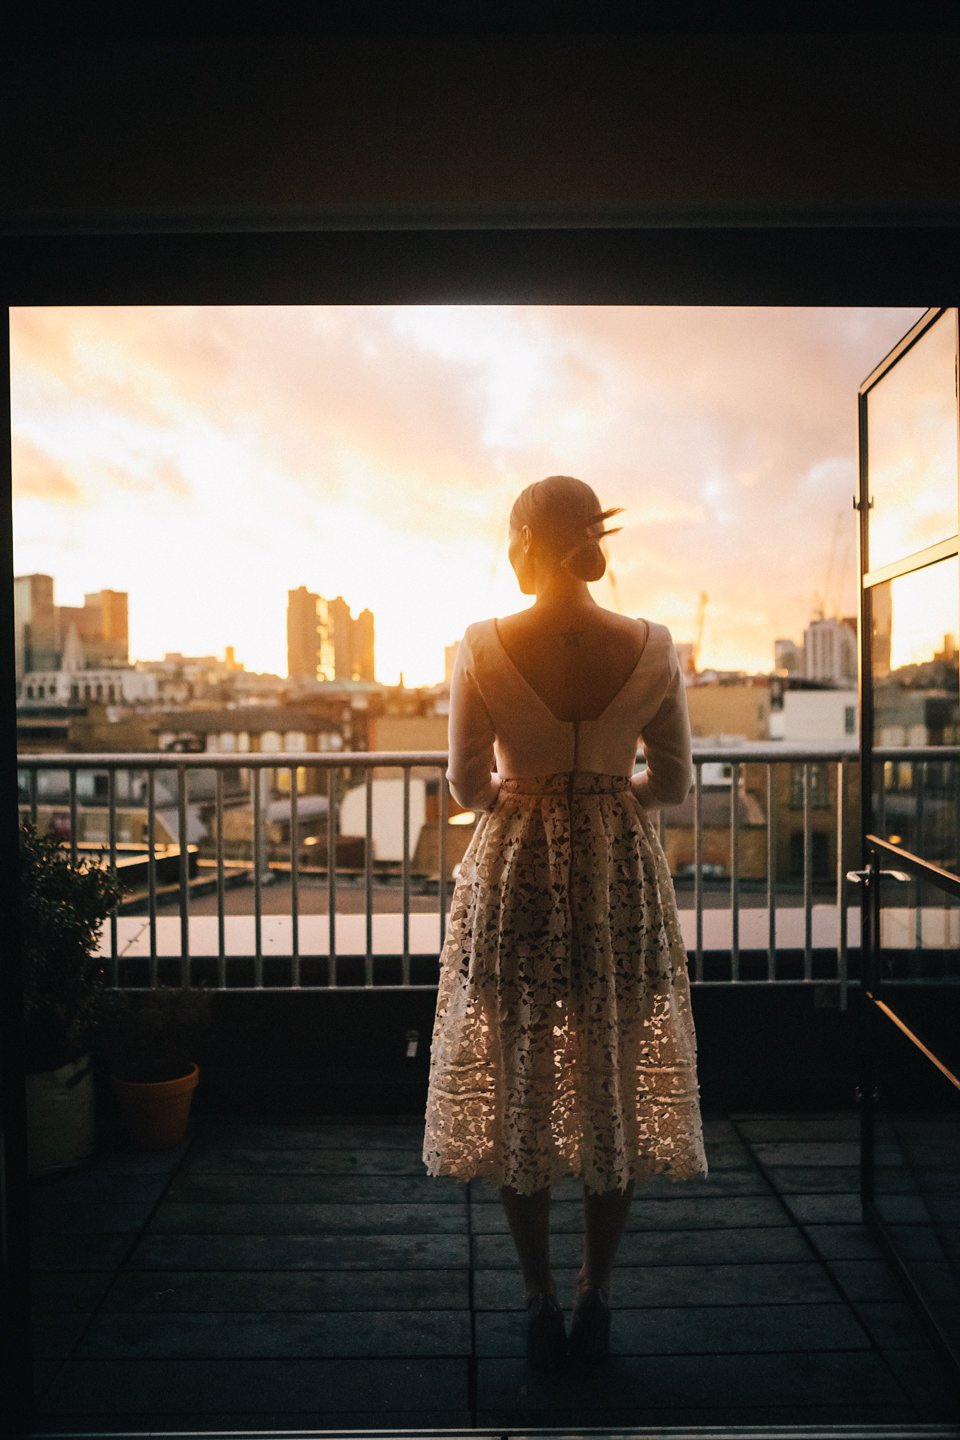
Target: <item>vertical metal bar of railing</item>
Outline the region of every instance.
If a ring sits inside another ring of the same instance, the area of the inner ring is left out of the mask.
[[[839,1008],[846,1011],[848,998],[847,912],[846,865],[844,840],[845,834],[845,808],[846,766],[841,758],[837,763],[837,805],[836,809],[837,847],[836,890],[838,916],[837,947],[837,972],[839,984]]]
[[[694,828],[695,912],[695,978],[698,983],[703,981],[703,880],[702,811],[702,762],[695,761],[695,821]]]
[[[116,772],[111,768],[108,772],[108,828],[109,870],[115,881],[117,877],[116,822]],[[115,989],[119,984],[118,929],[117,909],[115,906],[110,915],[110,938],[111,984]]]
[[[804,917],[804,960],[803,964],[804,980],[810,980],[812,976],[812,899],[811,866],[810,783],[810,762],[804,761],[802,767],[803,831],[803,895]]]
[[[879,776],[876,812],[879,834],[882,838],[886,838],[886,814],[887,784],[888,774],[892,777],[894,762],[886,760],[874,763],[874,774]]]
[[[364,873],[366,924],[365,931],[365,984],[371,987],[373,982],[373,812],[372,769],[368,766],[365,773],[365,830]]]
[[[216,772],[216,848],[217,882],[218,954],[218,981],[220,988],[226,988],[225,910],[224,856],[223,851],[224,783],[224,773],[222,767],[218,766]]]
[[[253,847],[255,958],[255,973],[254,984],[256,988],[263,988],[262,929],[261,858],[262,823],[261,808],[261,770],[257,767],[251,767],[250,772],[253,789]]]
[[[179,881],[180,941],[180,968],[181,986],[188,986],[190,982],[189,911],[189,862],[187,828],[187,782],[186,767],[179,763],[176,768],[178,807],[179,853]]]
[[[403,788],[402,885],[402,972],[401,976],[402,984],[409,985],[410,981],[410,802],[411,777],[409,765],[403,765]]]
[[[157,935],[157,892],[156,869],[156,818],[155,771],[151,766],[147,768],[147,801],[148,895],[149,937],[149,969],[151,989],[156,989],[158,984]]]
[[[78,812],[76,788],[77,784],[77,774],[75,765],[68,768],[70,831],[70,852],[72,861],[76,863],[78,852],[77,840],[78,822]]]
[[[328,983],[331,988],[337,985],[336,908],[337,845],[336,840],[336,781],[337,771],[332,766],[327,773],[327,888],[328,918]]]
[[[731,766],[731,789],[730,812],[731,838],[731,875],[730,882],[731,904],[731,980],[736,983],[739,979],[739,822],[740,816],[739,793],[739,762],[733,762]]]
[[[299,872],[298,868],[299,852],[298,791],[298,767],[295,765],[290,768],[290,880],[292,972],[291,983],[294,988],[300,988],[299,908]]]
[[[36,827],[38,822],[38,772],[35,767],[29,771],[30,781],[30,816],[32,824]]]
[[[445,942],[447,885],[447,839],[448,817],[448,799],[445,773],[441,766],[438,782],[438,893],[439,917],[439,938],[441,950]]]
[[[766,839],[766,860],[767,878],[766,895],[768,930],[767,979],[772,982],[776,980],[776,852],[775,837],[776,815],[776,794],[774,782],[774,762],[768,759],[766,769],[766,808],[767,816]]]
[[[916,795],[915,813],[916,819],[916,832],[912,839],[912,847],[917,854],[924,855],[929,853],[925,831],[925,805],[924,800],[927,784],[927,761],[921,760],[914,762],[914,788]],[[914,950],[919,954],[923,948],[922,899],[922,889],[919,882],[916,887],[915,930]],[[919,786],[915,783],[919,774]]]

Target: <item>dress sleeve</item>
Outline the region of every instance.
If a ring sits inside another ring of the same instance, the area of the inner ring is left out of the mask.
[[[494,772],[494,728],[476,681],[469,627],[460,644],[451,682],[448,731],[448,766],[446,776],[455,800],[466,808],[489,809],[496,801],[501,778]]]
[[[645,773],[632,777],[631,787],[640,804],[649,809],[681,803],[689,792],[693,779],[690,729],[684,682],[672,637],[669,641],[669,676],[666,690],[657,712],[641,731],[642,746],[647,766]]]

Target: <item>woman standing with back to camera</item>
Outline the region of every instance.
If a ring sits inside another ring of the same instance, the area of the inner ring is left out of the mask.
[[[460,645],[450,693],[448,782],[459,804],[483,811],[459,870],[440,967],[422,1157],[429,1174],[482,1180],[499,1189],[527,1288],[527,1355],[534,1366],[601,1357],[608,1352],[610,1274],[637,1178],[664,1173],[678,1181],[706,1174],[686,955],[669,871],[649,811],[684,799],[692,781],[690,733],[682,675],[669,629],[652,621],[628,619],[598,606],[586,587],[605,573],[600,541],[608,517],[590,486],[572,477],[552,476],[523,490],[511,511],[509,556],[522,592],[537,598],[526,611],[469,625]],[[584,1179],[584,1254],[572,1310],[569,1346],[549,1259],[549,1186],[569,1173]],[[632,776],[640,737],[647,772]]]

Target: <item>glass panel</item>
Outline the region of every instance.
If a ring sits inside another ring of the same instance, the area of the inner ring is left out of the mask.
[[[960,1340],[960,1094],[950,1077],[960,1073],[960,900],[930,882],[914,879],[906,883],[887,878],[880,882],[879,1006],[872,1025],[879,1099],[874,1173],[875,1201],[891,1239],[937,1320],[956,1346]],[[881,857],[882,868],[890,868],[888,857]],[[926,1048],[926,1054],[902,1027]]]
[[[872,611],[871,660],[874,687],[872,740],[876,751],[873,769],[873,825],[875,833],[954,873],[960,873],[960,760],[938,757],[936,748],[960,745],[960,679],[958,675],[957,637],[960,602],[957,559],[953,557],[872,588],[870,594]],[[907,755],[883,755],[883,747],[910,747]]]
[[[881,987],[899,982],[960,982],[960,901],[930,882],[915,877],[906,882],[885,876],[881,882],[879,973]],[[911,999],[905,992],[894,1002],[909,1021]],[[883,869],[896,868],[887,857],[881,857]],[[960,1040],[959,1029],[955,1040]]]
[[[958,429],[955,372],[956,344],[956,312],[948,310],[867,394],[868,492],[872,505],[868,516],[869,568],[876,569],[958,533]]]

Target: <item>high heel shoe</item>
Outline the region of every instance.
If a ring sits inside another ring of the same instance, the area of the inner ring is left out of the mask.
[[[529,1364],[536,1369],[553,1369],[562,1365],[567,1360],[567,1340],[562,1309],[555,1293],[541,1292],[530,1297],[527,1303],[528,1314],[527,1327],[527,1355]]]
[[[571,1313],[571,1324],[568,1348],[569,1358],[573,1361],[592,1361],[604,1359],[609,1354],[609,1339],[611,1316],[606,1286],[585,1285],[580,1288]]]

